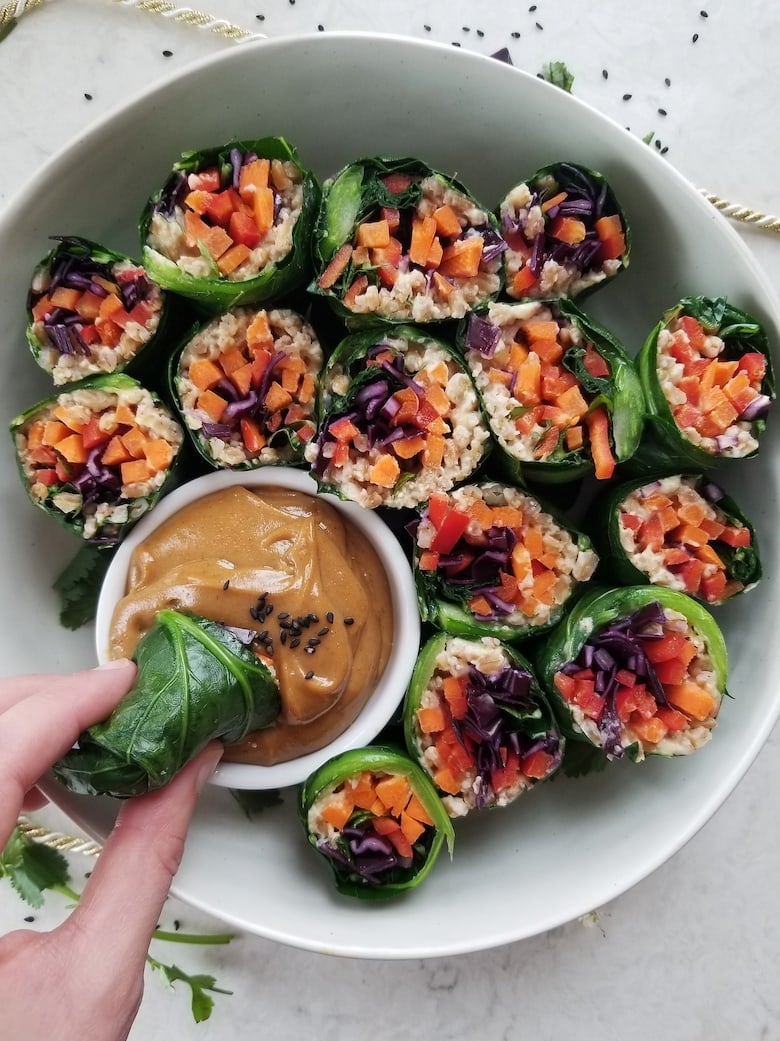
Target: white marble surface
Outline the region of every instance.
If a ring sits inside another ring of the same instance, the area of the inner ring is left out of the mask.
[[[132,1040],[316,1037],[323,1041],[438,1036],[457,1041],[469,1038],[574,1037],[586,1041],[619,1035],[627,1041],[666,1037],[681,1041],[768,1041],[780,1037],[780,995],[776,968],[780,945],[780,849],[775,798],[780,786],[780,736],[777,729],[736,791],[697,836],[652,876],[583,921],[498,950],[421,962],[363,962],[311,954],[243,935],[226,948],[158,948],[157,956],[189,970],[214,974],[233,996],[217,996],[213,1018],[198,1027],[191,1023],[185,989],[168,990],[151,976]],[[209,0],[207,13],[273,36],[322,30],[354,29],[404,33],[489,53],[508,46],[515,65],[537,73],[548,60],[564,60],[575,76],[574,93],[641,137],[654,130],[668,160],[700,187],[762,211],[780,212],[774,172],[780,156],[776,128],[780,89],[776,66],[780,32],[771,0],[655,0],[589,0],[539,0],[536,5],[458,0],[397,1],[391,5],[316,0]],[[235,45],[223,37],[103,0],[51,0],[24,17],[0,46],[0,204],[9,206],[27,171],[133,93],[206,54]],[[753,229],[740,232],[770,275],[780,279],[780,237]],[[173,899],[166,908],[163,925],[219,930],[219,924]],[[18,927],[29,911],[4,884],[0,885],[0,931]],[[66,911],[61,900],[53,896],[35,917],[34,928],[54,926]],[[54,829],[70,827],[56,811],[38,815]],[[75,880],[89,867],[83,857],[71,858]]]

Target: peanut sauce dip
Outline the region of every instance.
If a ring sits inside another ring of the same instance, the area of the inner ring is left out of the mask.
[[[260,633],[260,649],[271,653],[279,684],[282,709],[275,723],[226,748],[224,760],[265,765],[284,762],[322,747],[349,727],[371,694],[387,662],[393,639],[392,600],[384,568],[366,537],[323,499],[286,489],[230,487],[182,508],[135,548],[128,572],[127,592],[115,609],[110,632],[110,657],[130,656],[163,607],[194,612],[216,622]]]

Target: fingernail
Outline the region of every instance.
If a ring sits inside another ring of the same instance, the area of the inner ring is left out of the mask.
[[[215,743],[202,753],[203,761],[200,765],[196,780],[196,787],[199,792],[202,789],[214,773],[216,768],[221,760],[224,749],[220,743]]]
[[[121,659],[109,660],[97,666],[94,671],[101,671],[115,669],[124,668],[133,663],[127,658],[119,658]]]

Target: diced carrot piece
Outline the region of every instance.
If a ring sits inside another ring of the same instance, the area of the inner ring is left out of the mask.
[[[707,544],[709,540],[707,533],[703,529],[695,527],[689,524],[683,524],[674,530],[674,541],[682,542],[687,545],[699,547]]]
[[[406,807],[405,812],[408,816],[424,825],[433,826],[433,821],[428,812],[415,794],[412,795]]]
[[[59,286],[50,294],[50,300],[52,308],[62,308],[66,310],[75,311],[83,290],[72,288],[68,288],[64,286]]]
[[[417,561],[417,567],[422,571],[435,571],[438,566],[440,555],[437,551],[423,550],[419,555]]]
[[[721,541],[734,548],[751,546],[751,536],[749,528],[745,526],[725,525],[719,537]]]
[[[120,312],[126,313],[122,301],[117,295],[109,293],[106,297],[102,298],[99,310],[99,317],[105,319],[113,321]]]
[[[537,277],[528,266],[523,266],[518,271],[513,278],[511,286],[511,292],[513,296],[520,297],[538,281]]]
[[[265,398],[264,402],[269,411],[276,412],[290,404],[292,400],[292,395],[282,387],[278,381],[274,380],[271,383]]]
[[[51,420],[46,422],[36,431],[36,437],[32,436],[32,427],[28,435],[28,449],[32,450],[39,444],[51,446],[55,445],[70,434],[70,429],[65,424],[58,420]]]
[[[127,485],[148,481],[153,476],[155,472],[145,459],[133,459],[120,465],[122,484]]]
[[[454,288],[452,283],[438,271],[434,271],[432,278],[433,285],[438,295],[444,299],[448,299],[452,295]]]
[[[468,702],[466,692],[467,682],[465,677],[458,677],[450,675],[445,677],[442,682],[442,688],[445,699],[452,715],[454,719],[461,719],[466,713],[468,706]]]
[[[375,221],[365,222],[358,226],[356,240],[358,246],[369,248],[382,248],[390,246],[390,230],[387,220],[381,220]]]
[[[711,545],[707,544],[698,547],[695,554],[697,558],[701,560],[706,564],[714,565],[719,570],[725,570],[726,566],[724,562]]]
[[[512,550],[510,559],[513,573],[519,584],[522,584],[531,571],[531,556],[523,543],[517,542]]]
[[[408,842],[412,845],[418,840],[425,830],[425,826],[420,822],[411,817],[408,813],[402,812],[401,817],[401,831]]]
[[[616,214],[600,217],[594,224],[594,228],[599,238],[602,242],[623,234],[623,228],[620,216]]]
[[[709,603],[715,603],[725,598],[727,581],[723,570],[718,570],[713,574],[704,576],[701,581],[700,588],[701,593]]]
[[[671,685],[665,689],[667,699],[673,706],[696,720],[702,721],[711,717],[714,713],[716,705],[713,696],[693,681],[687,681],[678,685]]]
[[[107,466],[117,465],[131,460],[133,457],[124,445],[121,437],[115,436],[109,442],[103,452],[101,458],[101,462]]]
[[[393,450],[399,459],[410,459],[426,449],[427,445],[426,439],[421,435],[411,437],[403,438],[393,442],[392,445]]]
[[[557,206],[569,196],[565,191],[562,191],[543,202],[540,208],[542,213],[546,213],[551,209]]]
[[[471,612],[478,616],[489,616],[492,612],[492,608],[490,604],[484,596],[480,594],[473,597],[468,601],[468,607]]]
[[[436,222],[432,216],[413,218],[410,243],[408,253],[410,261],[421,266],[425,266],[435,238],[437,229]]]
[[[225,399],[211,390],[206,390],[197,397],[197,408],[207,413],[214,422],[220,421],[228,403]]]
[[[462,230],[459,219],[457,215],[450,205],[445,204],[437,208],[432,215],[436,223],[436,227],[438,234],[447,238],[456,238],[460,235]]]
[[[201,217],[206,213],[208,199],[212,194],[202,189],[194,189],[187,194],[184,198],[184,205]]]
[[[354,805],[362,809],[369,809],[376,799],[373,780],[371,773],[365,773],[360,775],[356,784],[351,788],[349,793]]]
[[[397,817],[406,806],[412,794],[408,779],[402,774],[389,774],[376,782],[375,789],[377,797],[381,800],[385,807]]]
[[[115,414],[115,422],[120,425],[134,426],[136,421],[135,412],[132,407],[121,401],[116,407]]]
[[[575,426],[567,429],[565,433],[565,438],[566,446],[569,451],[575,451],[583,447],[584,441],[584,432],[582,426]]]
[[[149,440],[145,434],[137,427],[133,426],[130,430],[121,435],[122,442],[133,458],[143,458],[145,453],[145,448]]]
[[[86,320],[92,321],[99,315],[101,303],[103,298],[88,290],[81,294],[75,308],[78,314]]]
[[[369,478],[370,482],[381,487],[390,488],[394,486],[400,474],[400,467],[395,457],[389,454],[385,454],[372,466],[369,472]]]
[[[425,265],[428,269],[437,269],[441,263],[443,256],[443,246],[437,235],[433,241],[432,245],[427,257]]]
[[[219,357],[219,362],[224,374],[229,376],[235,370],[246,364],[246,358],[243,353],[239,348],[234,346],[223,352]]]
[[[190,210],[186,210],[184,214],[186,243],[191,248],[195,246],[198,242],[203,240],[209,231],[209,227],[202,218]]]
[[[574,419],[579,419],[587,410],[588,406],[578,386],[574,386],[569,389],[559,396],[556,401],[557,406]]]
[[[251,198],[258,189],[266,189],[268,185],[270,168],[270,162],[268,158],[260,157],[242,165],[239,175],[239,193],[242,197]]]
[[[88,451],[85,447],[80,433],[73,433],[62,439],[58,442],[56,448],[58,453],[66,460],[71,463],[85,463],[88,456]]]
[[[568,244],[577,244],[584,240],[586,232],[586,228],[584,222],[574,217],[560,215],[551,222],[548,230],[551,237]]]
[[[349,820],[354,810],[354,806],[344,791],[335,794],[326,802],[321,811],[322,819],[336,828],[342,829]]]
[[[535,598],[541,603],[549,605],[553,600],[553,595],[552,588],[557,581],[557,575],[548,569],[535,577],[533,583],[533,589]]]
[[[560,326],[555,320],[532,319],[521,322],[521,330],[527,343],[532,344],[535,340],[540,340],[557,342],[557,338],[560,332]]]
[[[242,396],[247,395],[251,387],[253,372],[254,374],[254,362],[249,362],[231,372],[230,377],[231,381]]]
[[[444,712],[441,706],[437,705],[436,706],[422,707],[417,710],[417,721],[422,733],[426,734],[435,733],[444,730],[447,722]]]
[[[456,779],[449,767],[445,767],[436,771],[433,777],[435,783],[437,787],[448,794],[457,795],[460,791],[460,784]]]
[[[526,405],[535,405],[540,402],[541,394],[541,364],[537,355],[531,352],[518,372],[515,389],[515,396],[520,403]]]
[[[206,250],[215,261],[219,258],[233,245],[233,241],[225,230],[218,226],[208,228],[206,235],[200,240]]]
[[[349,418],[345,417],[341,417],[329,424],[328,431],[337,441],[345,443],[351,442],[358,435],[359,430]]]
[[[640,718],[632,718],[631,723],[631,727],[643,743],[652,744],[656,744],[664,738],[668,731],[666,725],[657,715],[647,720]]]
[[[154,471],[159,471],[167,469],[173,460],[174,456],[174,450],[170,443],[164,439],[160,438],[153,438],[147,442],[144,448],[144,454],[147,461]]]
[[[256,225],[261,238],[265,236],[273,225],[275,200],[273,189],[267,188],[257,188],[252,197],[253,214]]]
[[[37,322],[43,321],[48,313],[54,308],[48,295],[44,293],[31,309],[32,319]]]
[[[524,533],[524,539],[525,547],[532,559],[538,559],[544,552],[544,538],[541,529],[537,527],[529,527]]]
[[[235,209],[240,200],[234,190],[230,189],[217,193],[212,193],[207,196],[206,203],[206,215],[214,224],[218,225],[224,229],[228,228],[234,213],[239,212]],[[246,216],[241,212],[240,216]]]
[[[225,275],[229,275],[244,263],[250,255],[250,250],[249,246],[241,242],[235,242],[217,259],[217,266],[220,272]]]
[[[457,240],[444,249],[442,262],[439,268],[442,275],[457,278],[472,278],[478,274],[483,251],[483,240],[480,234],[463,239]]]

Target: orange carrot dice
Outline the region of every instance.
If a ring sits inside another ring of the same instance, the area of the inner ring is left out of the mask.
[[[121,464],[121,478],[124,485],[146,482],[153,476],[155,472],[145,459],[134,459]]]
[[[161,438],[155,438],[148,441],[144,448],[144,455],[147,461],[154,471],[159,471],[167,469],[173,460],[174,456],[174,451],[170,443]]]
[[[384,248],[390,246],[390,229],[387,220],[381,220],[377,221],[365,222],[358,226],[356,240],[358,246],[369,248]]]
[[[198,396],[196,404],[198,408],[206,413],[212,421],[216,422],[220,421],[228,403],[225,399],[211,390],[206,390]]]
[[[439,268],[442,275],[457,278],[471,278],[477,276],[482,257],[483,241],[481,235],[475,235],[465,239],[459,239],[444,249],[442,262]]]
[[[421,266],[425,266],[432,247],[437,228],[435,219],[431,217],[413,218],[410,244],[408,253],[410,261]]]
[[[400,467],[395,457],[389,454],[385,454],[372,466],[369,472],[369,481],[378,486],[388,488],[392,488],[397,481],[400,474]]]
[[[426,734],[435,733],[444,730],[447,721],[443,710],[441,706],[437,705],[436,706],[422,707],[417,710],[417,719],[418,725],[422,733]]]

